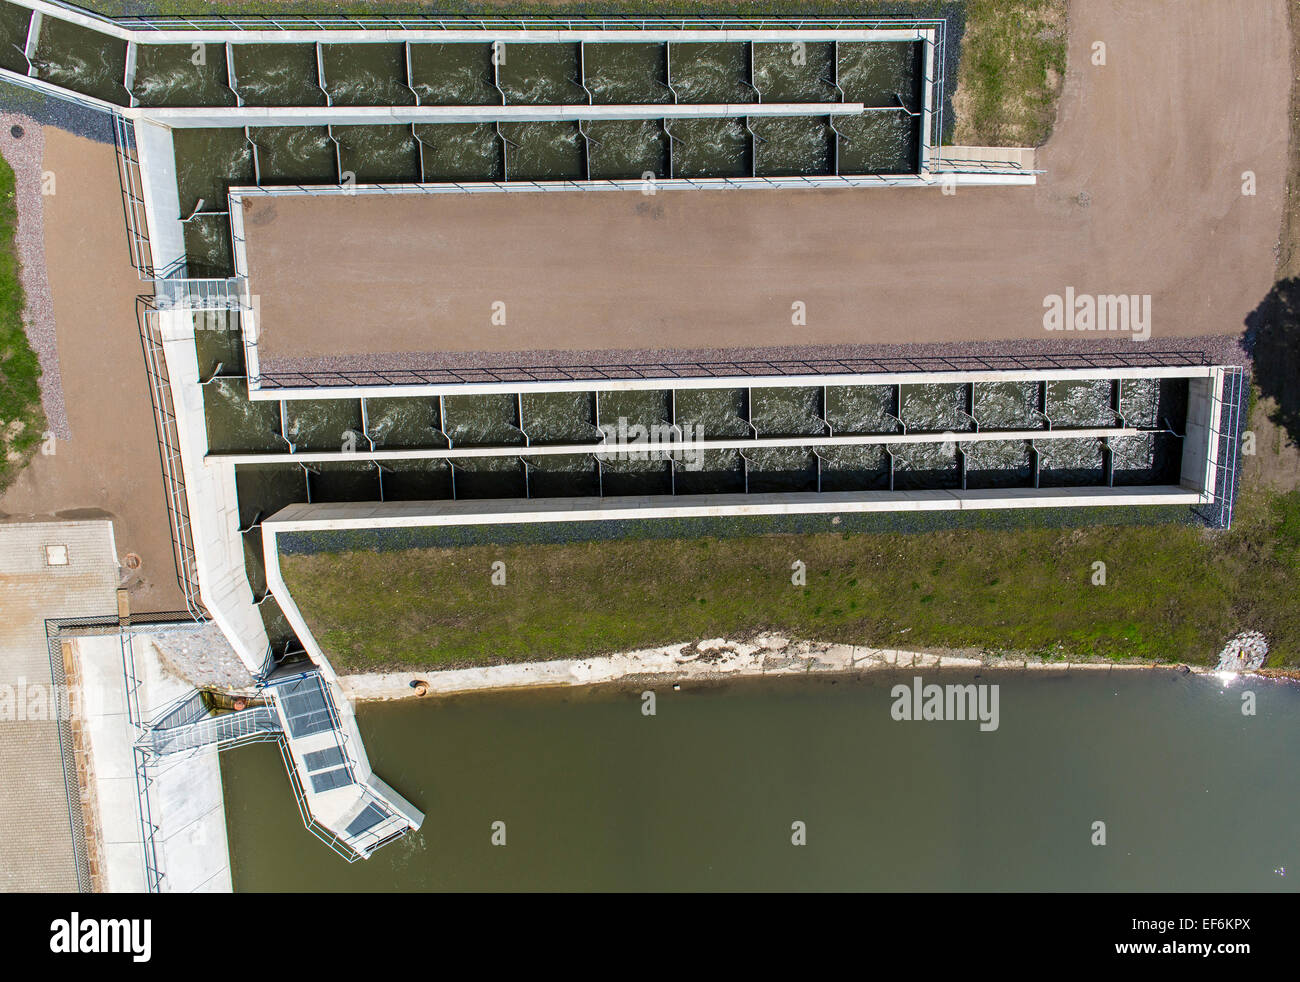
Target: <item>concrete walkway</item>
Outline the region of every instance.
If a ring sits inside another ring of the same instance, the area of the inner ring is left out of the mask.
[[[46,619],[115,615],[118,578],[112,524],[106,521],[73,522],[0,525],[0,687],[0,820],[0,891],[77,891],[78,882],[65,779],[53,706],[52,682],[45,624]]]
[[[128,716],[121,639],[116,634],[78,638],[71,642],[84,694],[84,728],[93,765],[98,889],[107,892],[142,892],[148,888],[134,745],[138,732]],[[152,824],[156,826],[151,861],[160,873],[159,892],[228,892],[232,889],[218,753],[214,746],[149,761],[148,805]],[[186,698],[194,691],[188,682],[172,674],[159,656],[151,633],[136,633],[133,638],[134,666],[140,682],[138,697],[141,716],[151,719],[172,702]]]

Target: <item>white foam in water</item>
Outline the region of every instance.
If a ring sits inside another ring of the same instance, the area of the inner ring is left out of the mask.
[[[524,443],[524,435],[515,424],[517,409],[514,397],[509,394],[449,396],[444,399],[444,429],[454,446],[471,445],[517,445]]]
[[[825,432],[825,427],[819,417],[821,397],[820,389],[808,387],[789,387],[785,388],[762,388],[754,390],[751,397],[751,417],[761,436],[819,435]]]
[[[530,393],[522,396],[523,418],[523,429],[532,443],[565,443],[596,442],[601,435],[592,422],[593,400],[589,393],[581,392],[563,393]]]
[[[288,438],[301,450],[337,450],[349,442],[359,449],[366,448],[361,436],[362,420],[359,402],[351,400],[302,400],[289,403],[286,416]]]
[[[1031,429],[1046,427],[1046,420],[1037,412],[1039,384],[1035,382],[1001,382],[997,383],[974,383],[974,414],[983,429]]]
[[[926,383],[901,386],[901,416],[909,431],[926,432],[962,431],[971,429],[973,425],[969,417],[965,416],[967,386],[963,383]]]
[[[752,432],[744,417],[744,391],[739,389],[693,389],[680,391],[676,394],[675,405],[677,422],[683,427],[701,427],[705,439],[748,436]]]

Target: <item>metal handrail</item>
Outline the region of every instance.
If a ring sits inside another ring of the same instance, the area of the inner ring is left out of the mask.
[[[587,365],[448,367],[421,369],[385,369],[264,372],[259,378],[262,389],[307,387],[382,386],[527,382],[585,382],[638,379],[686,380],[704,378],[784,377],[957,371],[1027,371],[1161,367],[1205,367],[1213,363],[1202,350],[1176,350],[1126,354],[1118,353],[1049,353],[1029,355],[956,355],[731,361],[698,361],[627,363],[595,363]]]
[[[514,15],[454,15],[416,13],[372,14],[361,16],[296,14],[184,15],[128,15],[112,18],[93,13],[63,0],[49,0],[51,4],[106,23],[141,30],[291,31],[314,27],[321,30],[442,29],[508,29],[603,30],[635,32],[656,29],[699,29],[705,26],[715,29],[784,29],[813,27],[825,29],[901,29],[932,30],[945,24],[942,19],[913,17],[722,16],[604,15]]]
[[[1209,439],[1218,445],[1218,452],[1214,467],[1215,475],[1215,488],[1213,502],[1197,510],[1197,514],[1212,528],[1230,530],[1237,489],[1237,472],[1239,464],[1243,404],[1248,393],[1245,371],[1237,365],[1225,368],[1219,397],[1220,411],[1208,424]],[[1205,477],[1208,483],[1210,472],[1208,460]]]
[[[198,620],[207,621],[208,613],[202,602],[197,572],[197,563],[185,489],[184,470],[179,447],[176,418],[161,340],[156,335],[153,324],[154,311],[146,304],[141,304],[139,310],[141,342],[144,352],[161,463],[177,576],[189,611]]]
[[[159,827],[153,820],[149,789],[151,782],[148,772],[148,755],[138,742],[147,735],[148,729],[141,716],[139,698],[140,679],[136,673],[133,649],[133,632],[123,627],[119,633],[129,723],[136,729],[137,737],[132,746],[133,770],[137,794],[137,815],[140,825],[146,890],[151,893],[159,893],[164,875],[159,867],[156,837]]]
[[[148,238],[143,187],[135,141],[133,124],[118,113],[112,113],[116,157],[125,218],[132,264],[142,279],[153,278],[154,274],[152,257]]]

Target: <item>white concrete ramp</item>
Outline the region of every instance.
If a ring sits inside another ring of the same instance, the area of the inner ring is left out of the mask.
[[[932,161],[932,170],[939,172],[972,172],[1003,173],[1035,172],[1037,157],[1036,148],[1022,147],[942,146],[939,159]]]
[[[366,857],[383,845],[422,825],[424,814],[373,775],[353,715],[339,713],[338,706],[347,702],[344,695],[317,670],[268,682],[263,691],[269,697],[280,716],[284,736],[281,745],[306,826],[349,861]]]

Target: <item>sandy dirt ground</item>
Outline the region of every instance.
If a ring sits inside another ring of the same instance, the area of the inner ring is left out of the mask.
[[[111,518],[120,562],[131,552],[143,560],[138,570],[122,569],[136,611],[182,610],[185,604],[177,580],[156,435],[135,310],[135,299],[144,289],[129,261],[114,147],[45,126],[42,169],[54,173],[56,193],[44,198],[45,257],[57,335],[57,355],[71,439],[57,441],[52,455],[37,454],[0,499],[0,520]]]
[[[1276,409],[1276,399],[1263,397],[1248,427],[1253,434],[1253,445],[1246,446],[1254,452],[1242,454],[1242,480],[1249,486],[1264,485],[1282,492],[1300,487],[1300,450],[1285,428],[1271,420],[1270,416]]]
[[[970,188],[946,197],[934,189],[593,193],[262,199],[247,205],[251,284],[262,303],[263,370],[321,368],[361,355],[390,354],[371,363],[394,367],[431,364],[400,353],[485,352],[484,360],[506,364],[512,352],[550,350],[726,349],[760,357],[769,346],[856,346],[1005,341],[1031,348],[1057,338],[1043,329],[1044,298],[1072,287],[1080,294],[1151,294],[1153,339],[1235,335],[1272,284],[1286,167],[1289,48],[1284,0],[1075,1],[1071,6],[1069,67],[1054,135],[1038,157],[1045,172],[1037,188]],[[793,302],[806,303],[807,327],[791,326]],[[1106,65],[1089,60],[1096,40],[1106,43]],[[505,302],[506,324],[490,322],[495,301]],[[1242,194],[1245,171],[1253,172],[1256,194]]]

